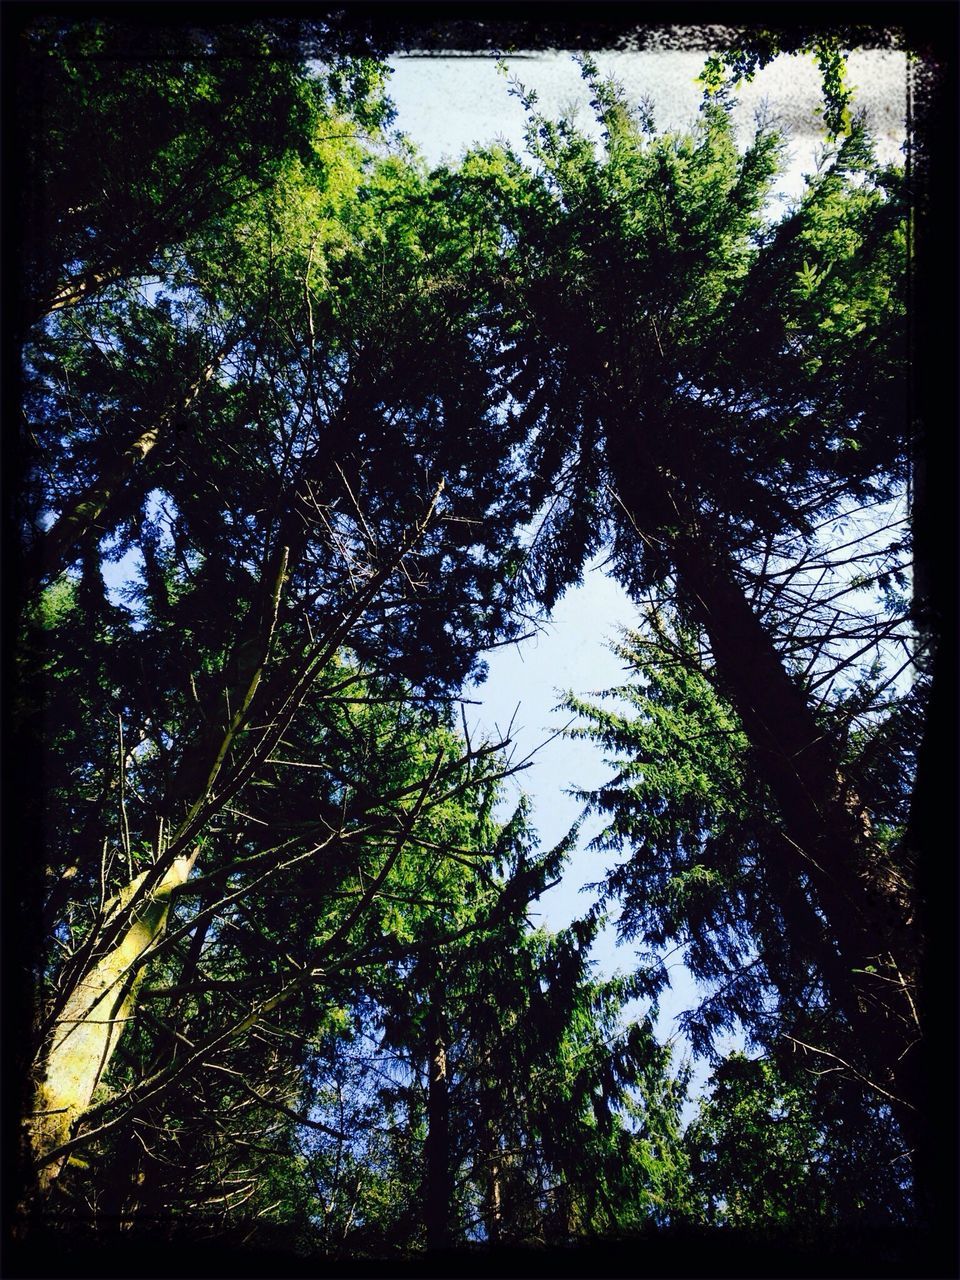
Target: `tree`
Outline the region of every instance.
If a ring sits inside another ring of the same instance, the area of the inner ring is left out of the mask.
[[[427,1246],[439,1248],[480,1236],[489,1245],[555,1245],[649,1221],[659,1213],[658,1191],[683,1177],[670,1167],[683,1086],[669,1076],[669,1053],[655,1044],[649,1021],[625,1023],[621,1011],[635,991],[629,981],[593,979],[588,955],[599,921],[579,921],[554,936],[525,926],[527,886],[519,895],[510,885],[530,884],[531,872],[540,877],[559,850],[539,866],[514,870],[496,918],[496,931],[473,932],[460,944],[419,960],[429,965],[432,979],[409,982],[408,1013],[393,1012],[387,1019],[388,1044],[405,1048],[424,1090],[424,1208]]]
[[[328,104],[350,111],[367,128],[386,119],[382,63],[329,46],[313,50],[327,61],[323,77],[307,78],[302,74],[303,52],[278,23],[203,28],[165,27],[146,23],[42,18],[26,24],[19,33],[17,81],[30,181],[25,183],[23,284],[28,321],[89,301],[119,281],[166,274],[173,250],[206,226],[231,214],[274,182],[293,161],[308,159],[317,121],[328,115]],[[135,103],[139,125],[134,132],[126,126]]]
[[[434,172],[380,134],[382,67],[350,57],[310,69],[281,24],[150,38],[147,75],[128,67],[131,33],[108,25],[39,23],[22,46],[44,94],[26,102],[39,228],[26,253],[22,452],[31,464],[18,514],[27,552],[15,724],[30,857],[18,858],[25,912],[45,901],[46,929],[21,958],[42,996],[22,1038],[28,1209],[132,1221],[181,1209],[199,1230],[250,1233],[249,1214],[306,1242],[359,1253],[475,1239],[529,1243],[669,1223],[689,1210],[691,1161],[709,1183],[701,1213],[712,1221],[748,1163],[739,1134],[787,1113],[797,1133],[775,1151],[780,1165],[839,1151],[852,1130],[868,1164],[914,1125],[919,945],[909,790],[924,690],[899,691],[906,545],[896,507],[904,481],[906,195],[899,170],[878,168],[859,126],[826,159],[795,208],[775,223],[765,212],[781,144],[766,128],[740,153],[720,95],[691,136],[660,136],[584,63],[604,137],[600,152],[572,122],[530,117],[536,173],[496,148]],[[533,853],[521,817],[501,827],[491,816],[506,747],[456,735],[449,707],[487,648],[520,634],[524,608],[548,608],[603,544],[622,583],[652,610],[624,654],[643,682],[620,691],[635,717],[575,704],[617,758],[618,781],[595,798],[631,859],[606,884],[623,901],[625,930],[656,949],[678,938],[714,989],[690,1026],[708,1051],[712,1031],[737,1019],[767,1055],[760,1066],[729,1065],[689,1144],[678,1137],[682,1087],[647,1023],[621,1026],[625,1000],[660,987],[659,954],[635,980],[593,981],[586,961],[596,918],[552,936],[527,929],[526,912],[562,859]],[[730,1210],[750,1224],[785,1207],[765,1191]],[[99,122],[104,151],[85,167],[77,139]],[[140,113],[150,122],[127,154],[117,121]],[[818,1084],[786,1066],[786,1044],[809,1056]],[[822,1166],[796,1184],[820,1206]]]
[[[730,705],[718,697],[690,631],[667,629],[662,613],[653,616],[652,635],[629,633],[618,651],[631,674],[631,682],[609,692],[604,705],[572,698],[567,706],[581,718],[577,732],[603,744],[617,773],[602,789],[583,797],[608,823],[594,844],[600,850],[627,854],[601,883],[602,898],[621,902],[620,934],[641,946],[648,991],[655,996],[669,980],[663,956],[682,948],[685,964],[705,992],[700,1005],[683,1016],[683,1026],[697,1052],[711,1056],[716,1034],[743,1029],[749,1042],[790,1067],[790,1080],[823,1077],[815,1092],[805,1087],[813,1121],[831,1113],[843,1117],[844,1141],[853,1149],[852,1133],[871,1133],[869,1162],[851,1178],[861,1186],[860,1204],[877,1194],[873,1212],[896,1211],[897,1197],[876,1169],[903,1168],[902,1143],[891,1121],[890,1100],[880,1090],[864,1090],[865,1063],[851,1030],[856,1020],[841,1003],[845,982],[826,921],[784,873],[782,819],[766,794],[749,781],[758,773],[750,744]],[[867,679],[836,702],[836,725],[844,730],[878,837],[890,846],[901,838],[909,817],[909,785],[922,725],[923,692],[919,688],[882,697]],[[854,727],[866,708],[865,728]],[[840,1212],[839,1190],[830,1203]],[[834,1077],[851,1075],[844,1085]]]
[[[556,1245],[665,1219],[685,1189],[685,1169],[678,1149],[678,1118],[684,1083],[669,1074],[669,1054],[654,1043],[649,1022],[624,1024],[621,1011],[633,988],[624,980],[599,981],[589,976],[588,952],[598,921],[581,921],[555,935],[528,927],[525,914],[563,849],[533,860],[519,854],[527,833],[520,813],[501,832],[498,849],[510,866],[484,925],[386,968],[367,989],[368,1005],[352,1058],[349,1087],[329,1092],[321,1116],[329,1132],[336,1126],[355,1135],[350,1142],[319,1136],[312,1168],[328,1212],[326,1245],[382,1257],[420,1247],[441,1249],[479,1240],[491,1247]],[[445,916],[474,912],[492,887],[453,865],[458,891],[443,904]]]
[[[66,1155],[82,1150],[109,1172],[90,1194],[109,1196],[119,1190],[110,1150],[136,1131],[142,1143],[136,1197],[162,1199],[170,1168],[181,1170],[177,1194],[211,1195],[211,1178],[237,1177],[236,1154],[255,1136],[250,1119],[273,1110],[308,1124],[311,1103],[297,1072],[311,1062],[310,1044],[341,1034],[350,1009],[375,985],[378,967],[475,928],[496,911],[498,893],[488,893],[458,924],[437,920],[430,931],[418,926],[416,902],[442,897],[450,858],[490,860],[488,812],[496,782],[507,767],[488,748],[459,743],[447,729],[430,726],[430,714],[402,699],[377,697],[375,689],[341,671],[309,705],[316,741],[324,741],[326,763],[303,767],[304,781],[290,783],[285,754],[261,772],[243,801],[247,826],[210,835],[204,850],[206,875],[182,881],[165,937],[153,920],[149,953],[122,945],[85,972],[71,999],[84,1001],[92,981],[119,983],[143,956],[150,959],[150,981],[123,1003],[124,1035],[118,1038],[110,1009],[105,1024],[84,1007],[65,1030],[66,1013],[57,1020],[53,1033],[92,1073],[85,1098],[51,1096],[66,1074],[60,1049],[45,1055],[41,1103],[64,1102],[72,1108],[65,1121],[57,1111],[53,1138],[34,1136],[39,1155],[58,1172]],[[204,1114],[217,1115],[217,1133],[205,1132]],[[295,1029],[292,1046],[281,1052],[285,1028]],[[228,1087],[209,1080],[210,1070],[227,1075]],[[142,928],[156,894],[130,929]],[[104,1041],[95,1054],[86,1045],[92,1034]],[[270,846],[280,837],[283,857]]]
[[[498,206],[518,261],[503,303],[508,383],[529,436],[530,510],[540,515],[523,567],[532,589],[548,604],[580,574],[586,559],[606,543],[614,573],[636,597],[667,590],[682,620],[703,638],[707,677],[733,709],[751,747],[752,765],[780,816],[785,837],[775,855],[788,896],[781,899],[792,937],[798,935],[797,905],[825,920],[835,958],[833,999],[849,1018],[872,1084],[889,1094],[908,1129],[915,1116],[917,925],[909,848],[878,840],[855,766],[850,775],[828,706],[814,691],[829,665],[829,679],[902,632],[902,624],[849,615],[831,623],[830,591],[846,590],[835,573],[805,581],[799,570],[821,559],[826,525],[851,517],[856,506],[893,500],[905,475],[904,306],[906,244],[901,174],[876,166],[862,129],[854,130],[809,182],[797,206],[773,224],[763,210],[779,161],[779,138],[767,128],[740,154],[723,107],[707,103],[694,135],[657,137],[589,63],[584,67],[603,134],[601,151],[571,122],[532,116],[528,138],[541,166],[519,199]]]
[[[267,882],[258,876],[179,947],[155,957],[134,1018],[103,1081],[122,1104],[168,1059],[182,1068],[165,1090],[134,1110],[127,1124],[96,1134],[82,1148],[84,1166],[65,1169],[56,1183],[59,1212],[119,1217],[139,1229],[164,1221],[177,1234],[286,1243],[335,1253],[379,1255],[484,1236],[488,1242],[554,1243],[661,1216],[683,1175],[673,1158],[682,1088],[665,1073],[669,1056],[654,1044],[648,1023],[623,1028],[618,1016],[631,984],[589,979],[587,953],[598,922],[581,922],[554,938],[526,924],[531,901],[557,873],[566,847],[535,856],[523,811],[502,827],[491,818],[502,763],[469,764],[458,786],[430,796],[385,876],[379,854],[383,836],[368,810],[340,826],[354,857],[297,860]],[[364,794],[381,797],[416,779],[417,762],[438,748],[471,755],[407,703],[372,699],[318,708],[343,739],[335,758]],[[223,1022],[223,1002],[239,1010],[317,961],[316,935],[326,937],[330,959],[272,1011],[265,1009],[247,1034],[210,1047],[211,1031]],[[285,827],[310,804],[329,807],[328,777],[311,772],[293,794],[251,811]],[[371,874],[377,888],[361,915],[355,900]],[[345,935],[341,948],[329,948],[330,933]],[[202,1059],[189,1051],[207,1043]],[[367,759],[365,775],[352,761]]]
[[[83,1048],[83,1081],[67,1081],[55,1045],[76,1046],[105,1010],[131,1018],[138,974],[193,934],[198,943],[242,891],[228,882],[236,861],[254,883],[343,840],[341,813],[250,850],[245,833],[254,822],[247,809],[275,766],[326,768],[327,726],[308,711],[315,699],[347,697],[364,678],[400,681],[403,698],[436,699],[477,667],[479,646],[517,630],[494,570],[510,544],[502,529],[507,500],[487,475],[508,464],[512,444],[489,395],[490,376],[469,324],[482,299],[463,286],[486,270],[470,207],[437,214],[445,180],[398,156],[376,157],[340,135],[302,142],[308,156],[242,204],[187,230],[171,224],[162,263],[131,263],[131,275],[34,331],[27,351],[28,413],[39,462],[31,477],[27,514],[59,517],[41,538],[40,571],[24,621],[17,719],[24,746],[23,779],[40,763],[46,775],[27,815],[43,833],[51,933],[33,968],[50,995],[23,1045],[36,1057],[40,1096],[27,1102],[30,1157],[45,1186],[68,1155],[91,1139],[79,1129],[113,1109],[98,1129],[125,1123],[146,1100],[181,1074],[185,1064],[168,1062],[110,1101],[92,1098],[117,1039]],[[395,859],[428,796],[458,767],[437,758],[388,803],[378,820]],[[244,1034],[273,1008],[295,998],[306,978],[287,975],[242,1014],[209,1030],[198,1059]],[[140,562],[123,608],[107,592],[102,565],[127,554]],[[109,456],[139,416],[156,439],[114,465]],[[171,930],[164,902],[196,870],[177,903],[198,902]],[[183,369],[188,352],[207,360],[203,396]],[[24,869],[24,902],[36,903],[40,859]],[[66,519],[72,530],[49,559],[42,547]],[[127,109],[137,109],[137,81],[125,79]],[[281,753],[295,736],[304,754],[291,760]],[[163,266],[162,279],[144,283],[141,273]]]

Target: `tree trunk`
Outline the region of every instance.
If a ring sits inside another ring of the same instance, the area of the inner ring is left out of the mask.
[[[739,585],[728,557],[700,527],[697,509],[686,486],[640,452],[637,434],[624,430],[608,446],[619,492],[641,537],[659,548],[675,574],[680,595],[708,639],[715,663],[713,678],[738,715],[752,748],[761,779],[777,805],[785,834],[776,851],[792,861],[791,878],[811,887],[840,962],[824,965],[823,974],[837,1006],[846,1013],[852,1033],[847,1065],[889,1098],[907,1130],[912,1128],[917,1105],[911,1049],[920,1039],[915,1003],[919,945],[910,888],[874,839],[868,813],[841,768],[801,687],[791,677],[773,643]],[[643,501],[635,497],[637,475],[644,476]]]
[[[55,1024],[50,1046],[44,1059],[29,1130],[29,1141],[38,1171],[38,1191],[45,1192],[63,1167],[64,1160],[46,1159],[71,1136],[72,1130],[91,1104],[96,1088],[109,1064],[126,1022],[134,1016],[136,990],[143,972],[142,960],[163,935],[173,889],[187,881],[195,856],[178,859],[138,911],[117,945],[90,968],[73,990]],[[143,872],[122,890],[105,922],[131,900],[147,874]]]
[[[492,1086],[484,1084],[481,1096],[481,1130],[483,1137],[481,1153],[481,1167],[479,1171],[484,1191],[484,1224],[488,1245],[495,1247],[501,1243],[503,1222],[502,1205],[502,1166],[499,1146],[497,1118],[498,1112],[496,1092]],[[491,1056],[488,1051],[487,1058],[488,1070]]]
[[[502,1212],[501,1167],[499,1156],[492,1149],[487,1156],[485,1187],[485,1208],[487,1239],[490,1246],[497,1247],[502,1241]]]
[[[900,1060],[906,1046],[919,1036],[913,994],[919,955],[911,902],[905,881],[889,864],[873,837],[869,817],[849,781],[843,776],[801,688],[790,678],[773,644],[718,551],[687,530],[673,537],[670,550],[681,589],[709,639],[719,682],[741,720],[761,769],[762,779],[777,802],[796,867],[814,887],[819,904],[838,947],[853,1000],[842,1000],[854,1012],[853,1029],[860,1039],[873,1081],[891,1092],[910,1109],[917,1100],[905,1096],[908,1074]]]
[[[449,1245],[452,1184],[449,1142],[449,1086],[441,988],[439,982],[431,989],[427,1028],[429,1050],[428,1071],[428,1100],[427,1113],[428,1129],[425,1147],[425,1191],[424,1198],[425,1220],[428,1249],[443,1249]]]
[[[30,323],[36,323],[57,311],[73,307],[93,296],[103,287],[122,278],[123,270],[118,263],[111,268],[98,271],[92,269],[81,275],[69,278],[59,283],[45,296],[38,299],[32,303]]]

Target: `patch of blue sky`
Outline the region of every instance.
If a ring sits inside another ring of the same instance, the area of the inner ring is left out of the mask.
[[[131,625],[134,630],[142,630],[146,622],[143,610],[138,600],[138,592],[143,583],[144,559],[138,547],[132,547],[116,560],[109,559],[110,547],[118,544],[119,538],[111,538],[105,542],[106,557],[102,565],[102,574],[108,600],[116,607],[125,609],[131,616]],[[166,551],[173,547],[172,523],[176,516],[171,497],[159,489],[154,489],[147,496],[145,503],[146,518],[158,528],[160,549]]]

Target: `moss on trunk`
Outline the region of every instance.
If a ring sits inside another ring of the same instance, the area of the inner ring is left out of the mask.
[[[136,910],[133,919],[117,945],[93,965],[73,990],[56,1024],[38,1085],[31,1128],[31,1146],[38,1165],[70,1138],[76,1123],[89,1107],[98,1084],[109,1063],[127,1021],[134,1016],[136,990],[143,973],[142,957],[159,941],[165,927],[172,890],[187,881],[195,856],[177,859],[149,897]],[[106,920],[124,908],[131,900],[146,876],[145,871],[123,888]],[[63,1167],[63,1159],[42,1164],[39,1173],[39,1189],[45,1190]]]

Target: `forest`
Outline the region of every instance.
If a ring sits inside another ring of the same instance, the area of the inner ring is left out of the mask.
[[[844,54],[871,33],[844,28],[753,30],[703,56],[702,109],[689,131],[665,131],[580,49],[593,120],[545,114],[507,55],[502,88],[525,109],[526,151],[490,142],[436,166],[396,131],[386,58],[410,38],[344,9],[313,17],[167,22],[36,12],[7,33],[9,119],[18,134],[12,329],[18,405],[4,436],[8,616],[5,668],[6,1227],[20,1274],[99,1275],[239,1274],[240,1259],[272,1258],[257,1274],[383,1274],[528,1273],[535,1257],[566,1258],[567,1274],[634,1274],[641,1243],[652,1275],[928,1275],[920,1256],[955,1223],[955,830],[939,789],[956,792],[949,745],[951,574],[929,568],[934,542],[950,539],[949,468],[950,396],[926,375],[952,365],[950,324],[932,321],[932,301],[956,276],[932,229],[956,194],[925,138],[950,100],[953,69],[906,29],[891,33],[922,81],[906,163],[881,162],[846,79]],[[538,837],[510,736],[479,737],[467,714],[493,651],[535,631],[600,553],[635,611],[617,649],[624,681],[601,695],[567,697],[568,735],[595,745],[608,780],[578,800],[603,829],[592,842],[597,892],[567,928],[538,925],[537,900],[563,877],[579,828],[551,848]],[[824,154],[796,199],[776,204],[788,140],[762,117],[745,141],[731,123],[739,84],[779,56],[812,56],[822,74]],[[655,1025],[679,953],[699,992],[681,1027],[707,1082],[694,1090],[689,1059]],[[625,973],[601,975],[590,949],[609,919],[615,921]],[[690,1240],[713,1252],[713,1270],[690,1270]]]

